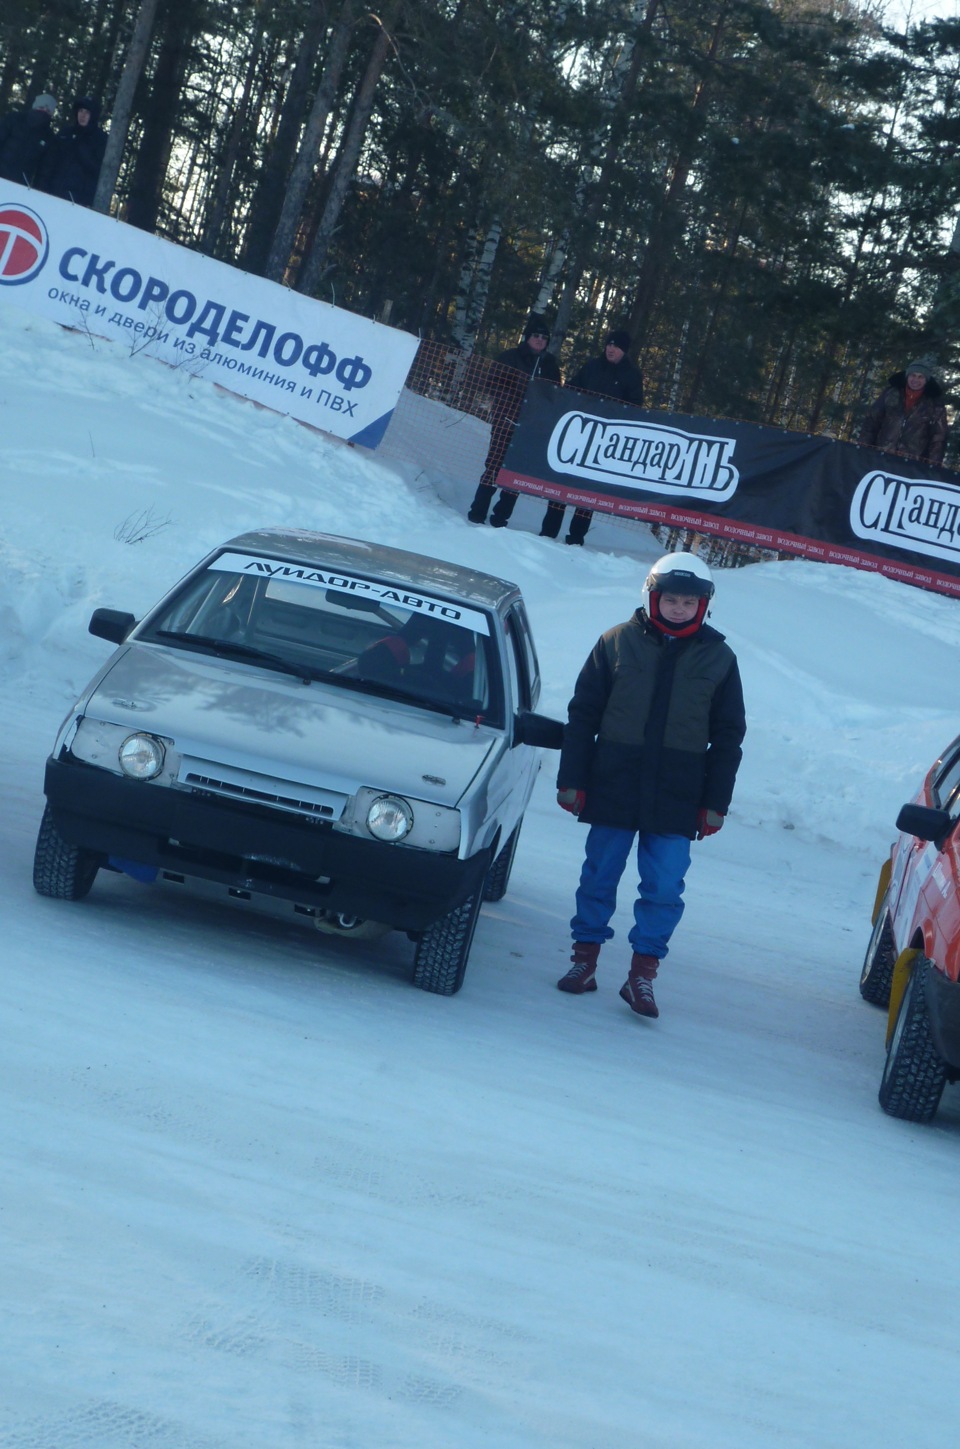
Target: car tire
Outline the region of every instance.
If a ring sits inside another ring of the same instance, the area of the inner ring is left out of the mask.
[[[947,1068],[935,1050],[931,1034],[924,979],[931,965],[926,957],[919,955],[905,990],[889,1046],[879,1092],[880,1105],[888,1115],[916,1123],[929,1123],[937,1111],[947,1078]]]
[[[412,983],[424,991],[447,996],[455,994],[462,986],[468,958],[478,920],[482,896],[482,886],[444,917],[427,928],[416,943]]]
[[[889,1007],[892,978],[896,959],[896,950],[885,894],[878,911],[866,952],[860,978],[860,994],[867,1001],[885,1009]]]
[[[102,857],[94,852],[70,845],[62,839],[54,824],[51,809],[46,805],[39,829],[34,856],[33,883],[36,891],[43,896],[60,899],[77,900],[84,898],[90,891],[101,864]]]
[[[522,823],[522,818],[513,831],[491,866],[484,883],[482,898],[484,902],[497,902],[503,899],[506,894],[512,870]]]

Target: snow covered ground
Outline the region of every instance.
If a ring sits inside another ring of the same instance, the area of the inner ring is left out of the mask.
[[[592,533],[586,550],[566,548],[520,528],[472,529],[457,491],[408,482],[370,458],[124,349],[24,317],[0,311],[2,778],[0,861],[4,1050],[0,1056],[3,1289],[0,1449],[794,1449],[941,1449],[956,1429],[959,1257],[953,1247],[960,1151],[960,1089],[949,1088],[933,1127],[887,1120],[876,1104],[885,1020],[856,991],[875,883],[899,807],[960,724],[960,606],[877,577],[795,560],[720,573],[713,619],[741,656],[750,726],[734,809],[722,834],[695,847],[686,914],[658,984],[659,1022],[636,1019],[617,996],[627,960],[628,889],[591,999],[559,994],[583,830],[554,804],[552,757],[546,756],[506,900],[484,908],[463,991],[449,1000],[412,989],[408,940],[345,943],[243,910],[194,903],[109,875],[78,905],[38,898],[30,884],[44,760],[63,714],[110,648],[85,629],[98,604],[141,612],[210,547],[244,528],[292,524],[365,537],[472,564],[521,583],[539,642],[547,712],[562,714],[580,663],[601,630],[632,612],[656,544],[640,525]]]

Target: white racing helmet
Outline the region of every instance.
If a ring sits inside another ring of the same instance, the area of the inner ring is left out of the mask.
[[[682,636],[695,632],[702,623],[709,603],[715,591],[712,575],[706,564],[695,555],[685,552],[676,552],[664,556],[653,565],[646,578],[641,603],[652,623],[663,632]],[[664,592],[698,597],[700,604],[695,618],[685,625],[675,626],[669,625],[660,616],[658,596]]]

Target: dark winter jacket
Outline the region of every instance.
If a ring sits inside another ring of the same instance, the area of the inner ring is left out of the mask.
[[[942,463],[948,428],[942,388],[933,378],[928,379],[919,400],[908,413],[905,406],[906,372],[900,372],[893,375],[865,418],[858,442],[934,465]]]
[[[0,177],[23,185],[32,186],[41,167],[47,150],[52,141],[50,114],[42,110],[29,110],[10,113],[0,120]]]
[[[489,380],[495,391],[496,410],[500,417],[516,421],[529,381],[536,376],[559,384],[562,380],[559,366],[554,355],[547,351],[539,353],[528,347],[525,340],[517,346],[500,353],[496,360],[500,366],[519,376],[511,377],[495,371]]]
[[[106,133],[98,126],[99,104],[90,98],[80,98],[73,104],[74,118],[80,109],[87,109],[92,113],[86,126],[81,127],[76,119],[56,136],[52,142],[38,180],[39,187],[47,193],[89,207],[93,202],[107,141]]]
[[[706,624],[686,640],[665,636],[651,624],[645,612],[639,608],[630,619],[603,634],[579,674],[571,704],[559,764],[558,789],[584,789],[587,802],[579,817],[584,823],[694,838],[700,808],[726,813],[731,800],[746,728],[742,687],[735,655],[718,631]]]
[[[568,385],[613,398],[642,407],[643,399],[643,380],[641,371],[626,355],[616,364],[609,362],[604,352],[586,362],[570,380]]]
[[[528,346],[526,340],[517,346],[501,353],[496,360],[499,364],[525,374],[530,378],[536,376],[559,383],[561,379],[560,369],[555,356],[548,351],[538,352]]]

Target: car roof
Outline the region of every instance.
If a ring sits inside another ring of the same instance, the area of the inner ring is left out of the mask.
[[[375,576],[405,587],[427,589],[487,608],[499,609],[521,593],[516,584],[458,564],[364,540],[360,540],[314,531],[265,528],[236,536],[222,545],[221,549],[241,549],[293,562]]]

